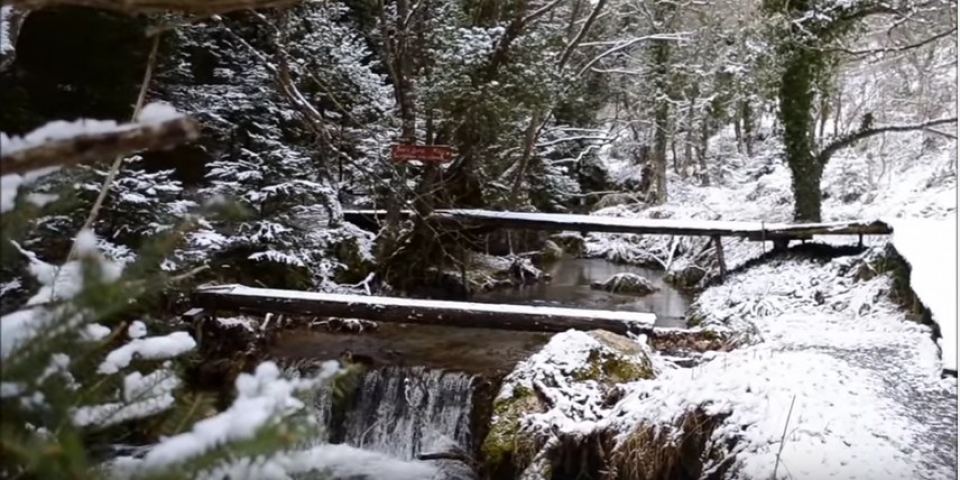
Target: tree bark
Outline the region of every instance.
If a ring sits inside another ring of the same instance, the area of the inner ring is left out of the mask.
[[[659,39],[652,41],[652,57],[655,93],[653,165],[653,199],[656,204],[662,204],[666,202],[668,196],[667,181],[667,147],[668,137],[667,133],[670,111],[668,75],[669,75],[670,45],[667,40]],[[674,4],[667,2],[658,2],[654,7],[654,21],[659,26],[663,25],[670,10],[675,8]]]
[[[784,129],[784,139],[787,162],[791,171],[795,201],[794,220],[804,222],[818,222],[821,218],[821,191],[820,186],[823,168],[814,156],[811,141],[811,116],[813,105],[813,83],[818,53],[807,45],[798,45],[785,51],[785,67],[782,73],[779,92],[780,116]]]
[[[524,148],[508,200],[507,204],[509,208],[516,208],[518,200],[520,196],[527,170],[541,125],[541,119],[542,115],[540,111],[535,111],[532,116],[525,134],[525,141]]]
[[[753,156],[753,136],[754,134],[753,113],[751,105],[748,99],[741,100],[740,108],[742,123],[743,124],[742,129],[743,141],[748,158]]]

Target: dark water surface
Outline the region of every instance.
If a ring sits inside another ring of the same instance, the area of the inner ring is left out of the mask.
[[[687,309],[692,300],[692,296],[678,290],[663,280],[664,272],[641,267],[614,263],[603,259],[579,259],[562,259],[546,267],[544,271],[552,276],[551,281],[532,285],[508,289],[500,289],[475,295],[469,300],[487,303],[502,303],[645,312],[657,314],[657,326],[685,327],[684,317]],[[626,272],[638,274],[648,279],[661,290],[645,296],[612,293],[602,290],[595,290],[590,287],[592,282],[603,282],[613,275]]]

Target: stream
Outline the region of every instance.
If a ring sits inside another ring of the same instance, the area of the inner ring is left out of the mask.
[[[376,329],[359,334],[306,330],[282,331],[271,349],[272,356],[292,361],[316,361],[349,357],[369,366],[343,405],[333,401],[328,392],[322,392],[315,406],[326,427],[327,441],[348,444],[409,460],[431,451],[439,444],[470,454],[478,450],[489,414],[489,405],[501,378],[512,370],[515,364],[538,351],[551,337],[548,333],[456,328],[434,325],[411,325],[382,323]],[[522,287],[495,290],[475,295],[469,301],[654,312],[659,326],[684,327],[684,313],[693,298],[663,281],[663,272],[599,259],[562,259],[548,266],[549,281]],[[617,294],[590,288],[591,282],[601,282],[623,271],[643,275],[661,290],[646,296]],[[450,474],[448,478],[473,478],[472,474]]]
[[[543,271],[551,276],[550,281],[508,289],[499,289],[474,295],[470,301],[489,303],[500,303],[588,308],[604,310],[621,310],[653,313],[657,315],[656,326],[673,327],[685,327],[685,313],[692,300],[692,295],[678,290],[664,280],[665,272],[631,265],[619,264],[597,258],[560,259],[545,267]],[[618,273],[635,273],[646,278],[659,288],[657,292],[644,296],[612,293],[590,288],[591,282],[601,282]]]

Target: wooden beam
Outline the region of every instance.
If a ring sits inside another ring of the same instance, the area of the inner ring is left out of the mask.
[[[799,224],[752,222],[629,218],[593,215],[531,213],[463,209],[465,210],[436,210],[429,220],[454,228],[518,229],[554,231],[622,233],[648,235],[720,236],[744,238],[756,241],[772,241],[811,238],[815,235],[883,235],[892,233],[891,227],[882,222],[836,222]],[[345,220],[361,224],[374,222],[386,213],[381,210],[355,210],[343,212]],[[404,215],[413,215],[411,211],[404,211]]]
[[[384,322],[439,325],[457,327],[549,332],[559,332],[571,329],[586,330],[602,329],[623,335],[652,333],[656,316],[650,313],[533,306],[444,301],[389,297],[353,295],[257,288],[235,285],[200,288],[194,295],[194,304],[211,311],[222,310],[261,313],[285,313],[289,314],[362,319]]]

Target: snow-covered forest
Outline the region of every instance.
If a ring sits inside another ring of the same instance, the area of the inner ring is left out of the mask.
[[[957,479],[957,2],[939,0],[1,0],[0,25],[0,478],[118,478],[454,480],[935,479]]]

